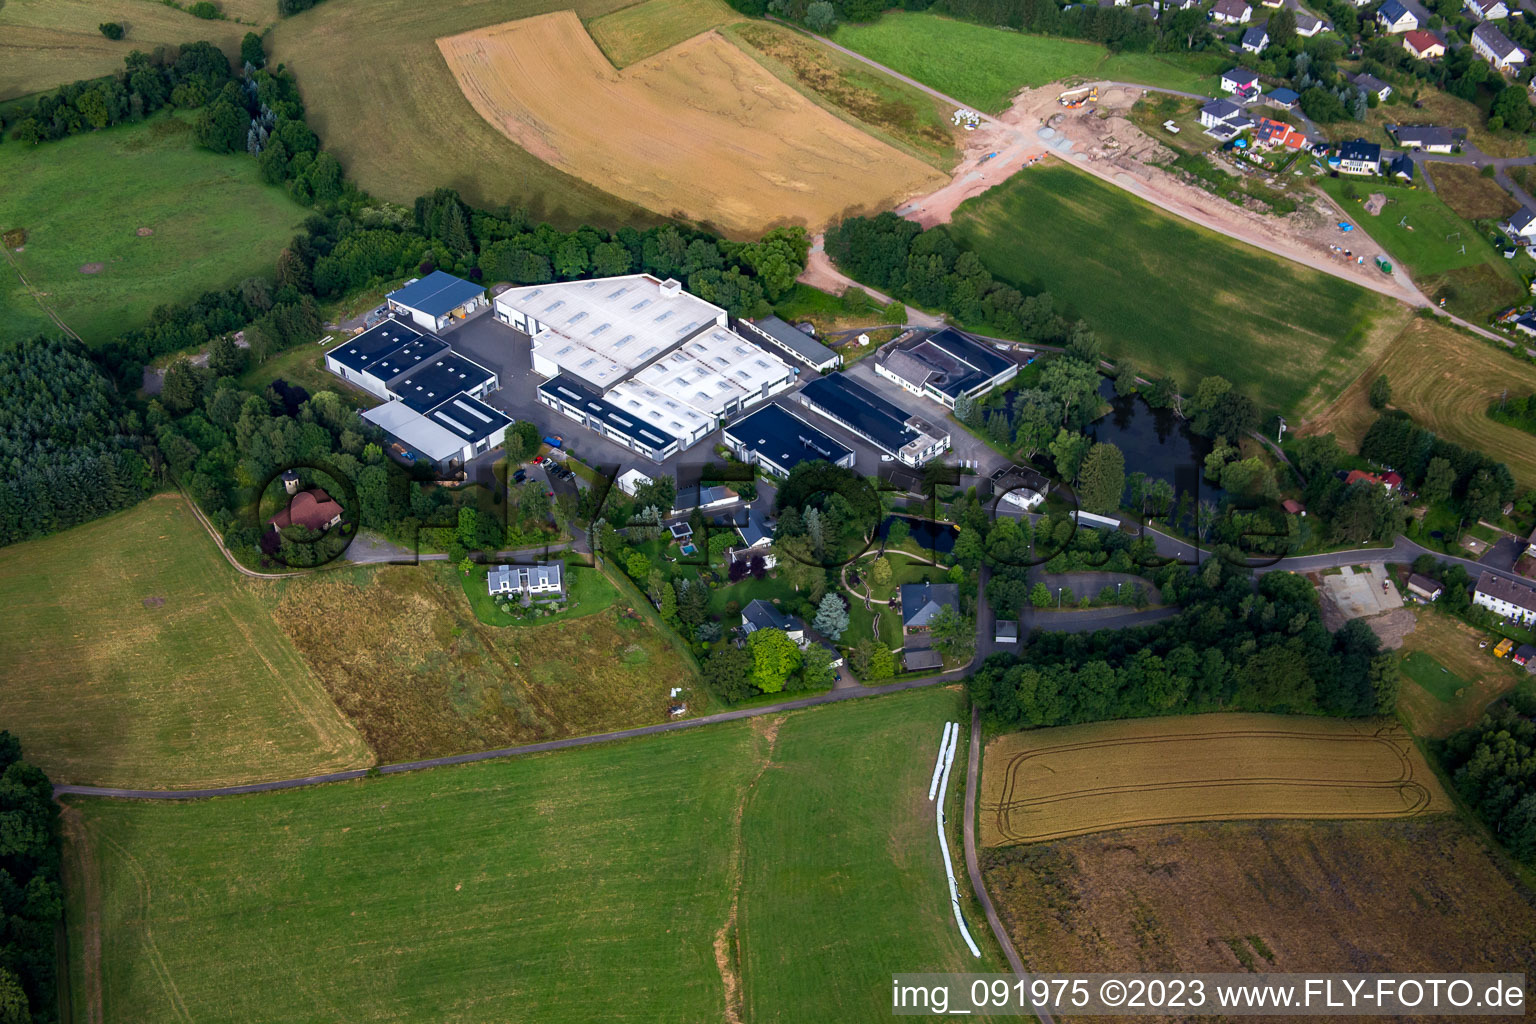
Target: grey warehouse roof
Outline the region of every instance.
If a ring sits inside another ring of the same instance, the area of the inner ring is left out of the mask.
[[[837,353],[813,339],[802,331],[775,316],[770,316],[758,321],[738,321],[766,334],[813,366],[820,366],[837,359]]]
[[[475,298],[483,297],[485,289],[481,285],[458,278],[439,270],[388,294],[387,298],[396,303],[430,316],[441,316]]]

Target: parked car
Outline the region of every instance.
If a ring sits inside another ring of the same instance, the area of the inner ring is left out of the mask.
[[[544,463],[546,461],[544,456],[536,456],[530,461],[536,465]]]
[[[527,473],[525,469],[519,468],[514,472],[513,477],[514,482],[521,483],[525,481]]]

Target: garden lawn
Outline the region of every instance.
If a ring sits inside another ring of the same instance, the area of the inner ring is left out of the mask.
[[[1421,651],[1409,651],[1402,660],[1402,671],[1412,681],[1439,700],[1448,703],[1454,702],[1465,684],[1465,680],[1453,673],[1433,657]]]
[[[277,256],[307,213],[283,189],[262,183],[255,161],[244,155],[219,155],[197,148],[189,120],[165,113],[142,123],[86,133],[33,147],[7,143],[0,148],[0,230],[26,229],[25,249],[9,255],[50,308],[90,345],[101,345],[128,329],[142,325],[157,305],[190,301],[208,290],[228,287],[253,274],[271,275]],[[10,267],[0,267],[0,343],[17,340],[52,325]]]
[[[27,755],[57,782],[170,788],[255,782],[367,766],[375,760],[358,732],[342,716],[274,620],[268,603],[277,584],[243,577],[228,565],[179,495],[161,494],[128,510],[41,540],[0,549],[0,603],[6,608],[7,628],[0,632],[0,726],[20,737]]]
[[[1171,374],[1188,394],[1202,375],[1220,374],[1265,407],[1288,413],[1337,395],[1361,370],[1374,349],[1384,342],[1406,313],[1383,297],[1337,278],[1299,266],[1186,223],[1082,172],[1054,164],[1019,171],[1011,180],[958,207],[951,233],[977,252],[994,275],[1032,291],[1049,291],[1071,317],[1084,317],[1102,341],[1107,356],[1129,356],[1144,373]]]
[[[960,867],[958,829],[965,748],[958,750],[948,817],[964,909],[986,956],[975,960],[964,950],[952,917],[926,789],[943,724],[964,714],[959,689],[935,689],[508,761],[475,764],[294,791],[176,804],[80,800],[67,812],[70,967],[77,1011],[102,1020],[422,1021],[495,1020],[666,1022],[720,1020],[885,1021],[891,972],[1001,969]]]
[[[487,566],[478,566],[469,574],[456,572],[476,617],[482,622],[494,626],[537,625],[590,615],[610,607],[619,597],[618,591],[602,572],[594,568],[567,565],[563,568],[568,599],[565,610],[541,617],[517,618],[500,609],[487,590]]]
[[[1017,91],[1071,77],[1124,81],[1184,91],[1214,94],[1216,77],[1233,63],[1220,55],[1112,54],[1097,44],[1049,36],[1029,35],[942,17],[934,14],[890,11],[873,23],[839,25],[832,37],[838,43],[978,109],[995,113],[1007,108]]]

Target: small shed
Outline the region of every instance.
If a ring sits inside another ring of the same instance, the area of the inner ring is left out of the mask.
[[[1444,590],[1443,585],[1439,582],[1421,574],[1415,573],[1408,577],[1408,589],[1410,593],[1426,601],[1432,602],[1437,600]]]
[[[1018,623],[1013,620],[998,620],[995,625],[994,638],[996,643],[1017,644],[1019,637],[1019,630]]]
[[[909,671],[920,670],[937,669],[942,667],[942,657],[937,651],[930,648],[903,649],[902,657],[904,669]]]

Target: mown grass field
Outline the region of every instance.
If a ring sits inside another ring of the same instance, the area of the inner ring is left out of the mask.
[[[295,69],[310,122],[361,188],[383,198],[406,203],[442,185],[457,188],[469,202],[490,208],[506,204],[527,206],[532,216],[569,228],[587,222],[613,227],[654,225],[659,217],[560,171],[520,148],[480,117],[464,96],[436,45],[438,38],[555,10],[573,9],[582,20],[592,20],[629,5],[623,0],[582,0],[576,4],[529,0],[450,0],[428,4],[413,0],[326,0],[309,11],[281,20],[267,36],[269,55]]]
[[[1384,818],[1414,816],[1450,808],[1439,783],[1405,733],[1381,722],[1244,714],[1215,714],[1114,722],[1005,734],[987,744],[979,812],[982,844],[992,846],[1049,841],[1100,831],[1195,821],[1303,818]]]
[[[95,78],[122,70],[124,58],[135,49],[150,53],[157,47],[204,40],[214,43],[235,59],[244,33],[276,20],[276,0],[225,0],[221,4],[227,19],[205,20],[155,0],[9,0],[0,6],[0,101],[42,91],[83,79]],[[108,40],[97,27],[107,21],[117,21],[127,29],[123,40]]]
[[[701,33],[742,17],[720,0],[645,0],[639,3],[597,18],[586,25],[594,40],[615,67],[622,68],[656,54]]]
[[[888,1019],[889,975],[898,970],[996,970],[1001,958],[971,959],[953,925],[926,790],[943,722],[962,712],[958,690],[932,690],[504,762],[485,763],[290,792],[171,805],[78,801],[70,815],[69,917],[73,990],[81,1019],[150,1021],[170,1019],[412,1021],[474,1020],[603,1021],[879,1021]],[[958,822],[960,798],[952,780],[952,821]]]
[[[1080,970],[1086,962],[1103,971],[1506,971],[1529,963],[1536,929],[1536,896],[1477,834],[1449,814],[1429,818],[1386,822],[1242,822],[1169,826],[1081,837],[1057,843],[982,851],[988,888],[1030,969],[1043,972]]]
[[[1531,677],[1508,660],[1491,657],[1492,641],[1489,634],[1477,630],[1443,612],[1421,608],[1416,614],[1416,629],[1404,639],[1402,670],[1405,677],[1399,700],[1400,709],[1415,734],[1439,739],[1477,722],[1489,704]],[[1479,641],[1491,641],[1488,648],[1478,648]]]
[[[831,37],[838,43],[978,109],[995,113],[1008,107],[1014,94],[1023,88],[1036,87],[1068,77],[1091,77],[1140,83],[1187,91],[1210,91],[1215,77],[1231,63],[1207,57],[1172,57],[1156,55],[1110,55],[1102,45],[1061,38],[1027,35],[928,14],[890,11],[871,24],[840,24]]]
[[[1049,291],[1069,316],[1085,318],[1102,341],[1107,354],[1128,356],[1140,367],[1172,375],[1187,394],[1202,375],[1221,374],[1263,406],[1289,413],[1331,400],[1355,377],[1404,316],[1400,307],[1369,291],[1326,274],[1307,269],[1189,224],[1080,171],[1053,164],[1029,169],[957,209],[951,230],[960,242],[975,249],[995,276],[1029,289]]]
[[[23,251],[8,254],[56,314],[90,344],[100,344],[143,322],[157,305],[189,301],[209,289],[229,286],[252,274],[271,274],[277,255],[307,213],[284,190],[262,183],[255,162],[244,156],[219,155],[196,148],[189,120],[163,114],[143,123],[78,135],[38,147],[0,144],[0,229],[24,228],[28,236]],[[54,327],[9,266],[0,266],[0,344]]]
[[[179,788],[266,780],[369,765],[374,759],[360,735],[338,711],[274,620],[265,600],[274,584],[242,577],[229,567],[179,496],[159,495],[129,510],[42,540],[0,549],[0,601],[7,609],[8,628],[0,634],[0,700],[6,727],[21,738],[28,756],[59,782]]]
[[[439,562],[341,571],[284,585],[275,617],[342,711],[351,718],[385,763],[619,729],[666,720],[671,687],[694,688],[693,670],[667,636],[623,597],[589,616],[504,628],[479,622],[467,601],[455,567]],[[701,689],[688,698],[697,708],[707,700]]]
[[[1392,387],[1392,405],[1408,412],[1420,424],[1457,443],[1480,450],[1506,463],[1521,486],[1536,486],[1536,449],[1529,434],[1487,417],[1486,410],[1507,387],[1511,394],[1536,393],[1536,366],[1501,351],[1498,344],[1471,337],[1429,318],[1415,318],[1343,394],[1316,418],[1302,425],[1304,434],[1333,432],[1346,447],[1353,451],[1378,415],[1367,402],[1370,382],[1385,373]]]
[[[1320,180],[1324,191],[1344,208],[1352,224],[1363,230],[1386,251],[1389,260],[1402,263],[1424,293],[1434,299],[1445,298],[1447,310],[1477,322],[1525,295],[1523,283],[1510,260],[1505,260],[1479,228],[1450,206],[1439,193],[1380,182],[1325,178]],[[1490,212],[1489,198],[1473,185],[1457,193],[1452,185],[1452,193],[1468,212]],[[1389,199],[1381,214],[1372,217],[1363,210],[1363,201],[1377,191]],[[1490,184],[1508,199],[1495,183],[1472,174],[1474,182]]]
[[[952,111],[933,98],[795,31],[763,21],[743,21],[724,27],[723,33],[771,72],[822,107],[947,173],[959,159],[956,143],[957,129],[947,120]]]

